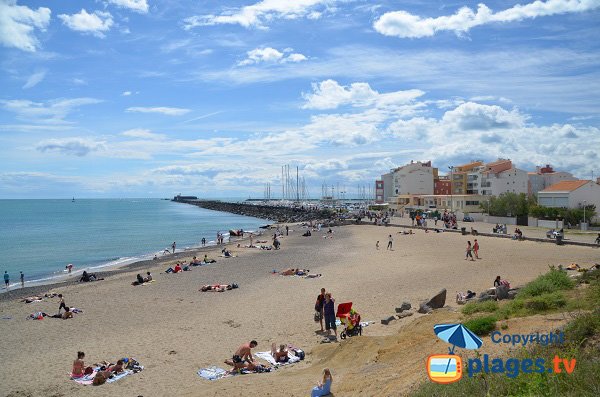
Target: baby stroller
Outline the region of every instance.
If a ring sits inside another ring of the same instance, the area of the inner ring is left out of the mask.
[[[355,311],[352,307],[352,302],[348,302],[346,303],[342,303],[338,305],[336,317],[340,319],[345,328],[340,334],[340,338],[344,339],[348,336],[355,336],[362,335],[362,327],[360,323],[361,318],[359,313]]]

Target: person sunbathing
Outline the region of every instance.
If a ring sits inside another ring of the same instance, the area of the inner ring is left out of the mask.
[[[79,351],[77,354],[77,358],[73,363],[71,378],[75,379],[83,377],[85,374],[85,365],[83,360],[85,356],[84,352]]]
[[[289,358],[288,351],[285,345],[283,344],[280,345],[279,350],[276,349],[276,344],[272,342],[271,350],[271,354],[277,363],[285,363],[289,361]]]
[[[142,274],[137,274],[136,277],[136,281],[132,282],[132,285],[137,286],[135,285],[140,285],[144,283],[144,278],[140,275]]]
[[[29,303],[42,301],[43,299],[43,297],[39,296],[32,296],[30,297],[24,298],[20,301],[22,302]]]
[[[305,278],[318,278],[322,276],[322,274],[308,274],[303,277]]]
[[[223,284],[209,285],[205,285],[201,287],[200,291],[205,292],[209,291],[218,292],[225,292],[223,291],[239,288],[238,284],[232,283],[234,284]]]
[[[169,267],[165,272],[168,273],[178,273],[182,271],[181,265],[178,263],[177,262],[174,268]]]
[[[109,366],[107,369],[107,371],[114,373],[119,373],[124,371],[123,368],[123,362],[122,360],[118,360],[116,365]]]
[[[151,274],[152,273],[148,271],[147,273],[147,277],[143,278],[144,282],[149,282],[153,280],[153,278]]]
[[[203,261],[203,263],[214,263],[217,261],[214,259],[210,258],[209,259],[205,253],[205,255]]]

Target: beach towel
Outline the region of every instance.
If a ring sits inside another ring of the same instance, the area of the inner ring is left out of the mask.
[[[276,362],[270,351],[260,352],[255,353],[254,355],[266,361],[273,366],[277,367],[289,364],[293,364],[300,361],[300,358],[293,354],[292,350],[288,350],[288,356],[289,360],[286,362]]]
[[[214,366],[209,367],[201,369],[196,373],[201,377],[211,381],[221,379],[227,377],[233,376],[234,375],[225,370],[221,368]]]
[[[142,365],[136,367],[136,371],[130,369],[126,369],[122,372],[115,374],[110,378],[106,380],[106,383],[112,383],[117,381],[125,377],[138,372],[144,369]],[[70,378],[75,382],[82,385],[92,385],[94,378],[100,367],[94,367],[92,373],[79,378]]]

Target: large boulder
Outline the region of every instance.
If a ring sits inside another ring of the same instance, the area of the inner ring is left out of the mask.
[[[381,320],[381,324],[388,325],[391,321],[395,320],[395,318],[394,316],[390,316],[388,317],[387,317]]]
[[[509,298],[509,288],[505,285],[500,285],[496,287],[496,298],[500,300]]]
[[[440,292],[433,297],[427,302],[424,304],[426,305],[432,309],[438,309],[444,307],[446,299],[446,289],[442,289]]]

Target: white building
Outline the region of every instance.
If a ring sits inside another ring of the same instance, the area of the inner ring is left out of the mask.
[[[545,189],[538,192],[538,204],[542,206],[549,207],[580,208],[592,204],[596,206],[596,212],[600,211],[600,177],[598,181],[585,180],[563,181],[557,183]]]
[[[470,194],[486,196],[499,196],[500,194],[509,192],[516,193],[528,193],[528,173],[523,170],[515,168],[510,160],[500,159],[500,160],[477,167],[467,173],[467,186],[466,193]]]
[[[395,202],[394,197],[401,195],[409,195],[434,194],[434,180],[437,176],[437,168],[433,168],[430,162],[412,162],[404,166],[393,169],[388,173],[382,175],[380,179],[383,183],[383,199],[388,202]]]
[[[563,180],[578,180],[570,173],[562,171],[554,171],[550,165],[546,165],[545,167],[536,166],[536,171],[528,173],[529,184],[528,189],[528,194],[532,196],[537,195],[538,192],[547,188]]]

